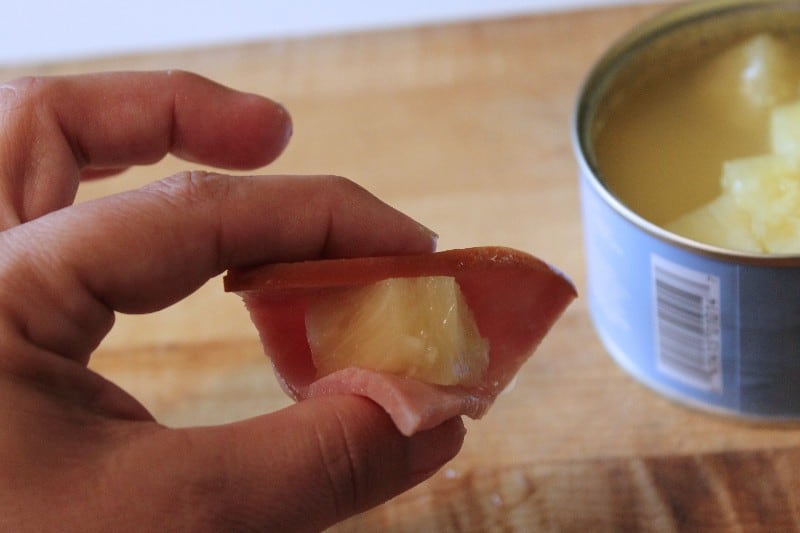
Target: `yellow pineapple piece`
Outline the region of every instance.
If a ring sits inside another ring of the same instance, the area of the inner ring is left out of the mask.
[[[800,159],[784,155],[767,155],[728,161],[723,164],[722,194],[711,202],[679,218],[666,226],[668,230],[691,239],[725,248],[758,253],[800,253]]]
[[[700,82],[715,98],[729,94],[732,87],[739,98],[736,103],[749,105],[755,108],[767,109],[797,97],[800,80],[800,66],[790,46],[772,35],[764,33],[752,37],[741,43],[725,51],[710,62],[707,68],[701,72]]]
[[[772,111],[770,119],[770,130],[772,153],[790,156],[796,158],[800,158],[800,100],[789,104],[777,107]]]
[[[306,329],[314,363],[320,377],[347,367],[360,367],[407,376],[430,383],[444,385],[472,385],[477,383],[487,368],[489,347],[487,340],[481,337],[474,319],[455,279],[446,275],[415,278],[392,278],[367,286],[339,290],[323,296],[312,303],[306,313]]]
[[[664,227],[669,231],[693,240],[723,248],[758,253],[763,251],[760,244],[753,236],[751,231],[749,214],[738,206],[732,197],[728,195],[722,195],[712,201],[680,217]]]
[[[739,207],[750,215],[750,226],[752,235],[766,252],[777,253],[800,250],[800,166],[797,158],[781,155],[767,155],[726,162],[723,166],[722,186],[724,193],[731,196]]]

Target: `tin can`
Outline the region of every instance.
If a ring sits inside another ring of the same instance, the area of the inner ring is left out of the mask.
[[[770,255],[732,251],[686,239],[664,229],[657,216],[648,216],[614,192],[613,176],[603,174],[596,155],[598,131],[607,126],[608,115],[624,104],[628,89],[650,76],[661,75],[673,66],[760,32],[800,32],[800,3],[793,1],[728,0],[690,3],[668,11],[639,26],[612,46],[598,61],[584,83],[578,99],[572,133],[578,164],[587,268],[587,299],[595,329],[608,352],[626,371],[651,388],[675,400],[707,410],[749,418],[782,420],[800,419],[800,255]],[[639,176],[644,185],[648,176]]]

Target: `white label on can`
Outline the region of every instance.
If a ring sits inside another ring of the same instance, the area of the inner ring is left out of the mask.
[[[653,294],[653,305],[657,366],[660,372],[691,387],[721,394],[723,389],[721,357],[720,278],[681,266],[656,255],[651,255],[651,274]]]

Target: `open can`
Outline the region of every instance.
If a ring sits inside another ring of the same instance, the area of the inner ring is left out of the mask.
[[[670,10],[642,24],[618,41],[601,57],[585,81],[578,98],[572,133],[578,163],[587,266],[587,299],[594,326],[607,351],[630,374],[653,389],[675,400],[711,411],[758,419],[800,419],[800,254],[770,254],[735,251],[697,242],[665,230],[658,214],[652,216],[617,192],[612,174],[605,174],[598,157],[598,140],[604,128],[613,127],[610,116],[623,107],[636,87],[658,76],[764,32],[795,37],[800,33],[800,1],[727,0],[690,3]],[[654,186],[648,186],[649,172],[642,172],[636,178],[645,196],[689,194],[690,175],[674,175]]]

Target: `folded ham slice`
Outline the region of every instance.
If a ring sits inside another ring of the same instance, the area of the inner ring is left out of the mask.
[[[243,298],[284,390],[295,400],[330,394],[356,394],[366,396],[384,408],[400,431],[406,435],[434,427],[454,416],[481,417],[508,384],[576,294],[575,288],[565,276],[542,261],[524,252],[504,247],[480,247],[417,255],[323,260],[266,265],[250,269],[232,270],[225,277],[225,290],[239,293]],[[481,335],[489,341],[489,365],[478,384],[470,386],[433,385],[403,376],[359,368],[346,368],[320,378],[314,365],[306,334],[305,315],[308,305],[327,291],[369,284],[387,279],[422,276],[454,276],[473,315]]]

